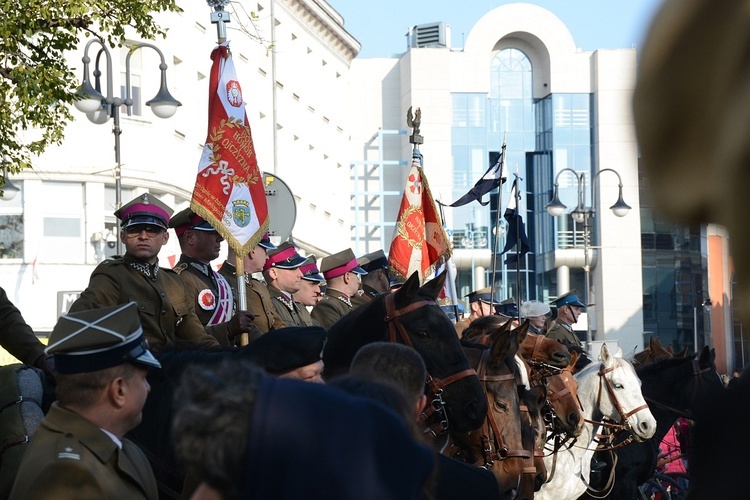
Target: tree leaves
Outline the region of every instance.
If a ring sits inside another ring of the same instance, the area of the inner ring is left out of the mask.
[[[61,143],[67,123],[73,119],[70,110],[80,75],[75,75],[66,58],[66,52],[75,50],[82,39],[97,35],[110,47],[121,46],[125,41],[125,29],[131,26],[142,38],[151,40],[158,36],[164,36],[165,31],[155,23],[154,14],[167,11],[180,12],[175,0],[110,0],[106,2],[87,0],[67,0],[63,2],[51,2],[47,0],[0,0],[0,93],[4,98],[0,106],[0,158],[8,157],[10,173],[30,167],[33,156],[42,153],[49,145]]]

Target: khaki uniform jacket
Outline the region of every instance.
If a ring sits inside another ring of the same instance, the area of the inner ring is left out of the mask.
[[[129,264],[136,261],[128,256],[106,260],[98,265],[91,275],[89,285],[71,307],[69,312],[77,312],[136,302],[143,330],[151,351],[157,352],[167,347],[172,347],[177,345],[210,349],[219,347],[218,341],[206,332],[195,312],[193,303],[182,281],[174,271],[159,267],[154,276],[149,277]]]
[[[42,356],[45,347],[38,339],[31,328],[25,321],[20,312],[16,307],[9,299],[4,289],[0,288],[0,333],[0,345],[22,362],[28,365],[33,365],[36,360]]]
[[[245,281],[246,287],[247,306],[249,311],[255,315],[253,322],[259,329],[261,333],[265,333],[272,329],[277,329],[284,328],[286,325],[278,316],[274,307],[271,302],[271,297],[265,284],[248,276]],[[235,301],[237,301],[237,286],[236,267],[225,261],[218,272],[228,280],[233,291]],[[249,338],[250,342],[255,338]]]
[[[123,448],[119,449],[113,440],[100,429],[81,416],[54,403],[31,439],[23,458],[10,496],[12,500],[43,499],[65,500],[70,499],[158,499],[158,493],[155,479],[148,461],[140,449],[129,440],[123,439]]]
[[[287,326],[315,326],[310,315],[303,305],[287,298],[282,291],[269,284],[267,287],[277,314]]]
[[[581,341],[568,325],[555,321],[549,329],[546,334],[548,338],[562,342],[563,341],[575,346],[582,346]]]
[[[319,323],[323,328],[327,330],[337,321],[353,309],[348,296],[335,289],[327,288],[324,297],[314,307],[311,313],[311,317]]]

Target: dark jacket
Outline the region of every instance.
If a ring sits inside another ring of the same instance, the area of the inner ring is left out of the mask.
[[[0,288],[0,345],[22,362],[28,365],[34,365],[35,361],[42,356],[45,347],[38,339],[31,328],[22,317],[20,312],[9,299],[4,289]]]
[[[282,291],[270,285],[267,287],[277,314],[287,326],[314,326],[315,324],[307,311],[302,304],[296,302],[292,299],[287,298]]]

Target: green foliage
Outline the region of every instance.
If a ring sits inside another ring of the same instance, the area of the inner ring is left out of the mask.
[[[61,143],[66,123],[71,120],[70,105],[79,82],[65,58],[65,52],[73,50],[84,37],[97,36],[111,47],[120,46],[125,42],[125,29],[131,26],[143,39],[153,39],[166,33],[154,21],[153,14],[166,11],[180,12],[175,0],[52,0],[0,0],[2,16],[0,23],[0,92],[4,97],[0,107],[0,158],[8,156],[10,173],[31,166],[31,157],[44,151],[49,145]]]

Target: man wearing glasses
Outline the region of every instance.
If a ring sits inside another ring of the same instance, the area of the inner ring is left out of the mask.
[[[137,304],[140,321],[151,350],[157,352],[167,347],[184,346],[210,349],[219,347],[218,341],[207,333],[195,312],[194,304],[179,276],[174,271],[158,266],[158,253],[168,240],[167,227],[173,210],[154,196],[143,194],[120,208],[114,213],[122,223],[121,239],[125,247],[125,255],[112,258],[100,263],[92,274],[87,288],[70,308],[71,313],[133,302]]]
[[[360,286],[360,276],[367,274],[358,264],[356,257],[351,249],[347,249],[322,259],[320,269],[327,282],[327,288],[322,300],[313,308],[311,315],[323,328],[328,329],[338,320],[353,309],[351,298],[357,294]]]

